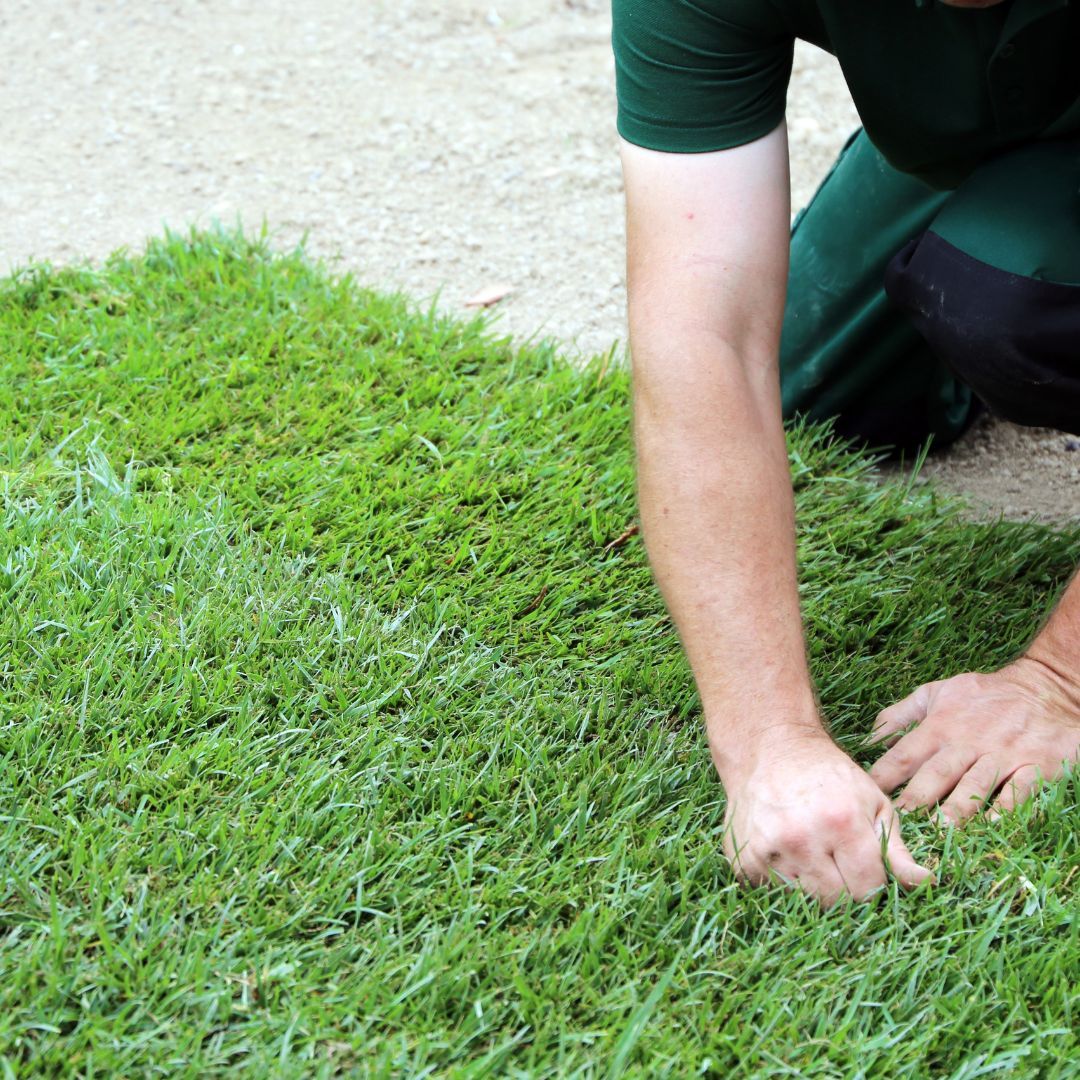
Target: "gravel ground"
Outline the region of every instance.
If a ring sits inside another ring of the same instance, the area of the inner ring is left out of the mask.
[[[482,289],[513,290],[498,306],[499,327],[520,336],[555,336],[572,356],[608,349],[625,338],[622,199],[614,130],[613,78],[607,0],[441,0],[311,0],[124,2],[120,0],[5,0],[0,12],[4,46],[0,100],[4,152],[0,158],[0,273],[36,260],[99,259],[121,245],[138,249],[148,235],[217,220],[256,228],[265,221],[277,245],[289,245],[306,236],[309,250],[373,286],[402,289],[456,311]],[[954,451],[934,458],[926,470],[946,488],[968,494],[979,513],[1051,520],[1080,516],[1080,443],[1060,434],[986,422]],[[804,204],[857,120],[833,59],[809,47],[800,50],[789,99],[794,205]]]

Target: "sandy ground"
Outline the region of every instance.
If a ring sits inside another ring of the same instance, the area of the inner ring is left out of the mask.
[[[0,77],[0,274],[33,260],[99,259],[121,245],[138,249],[148,235],[218,220],[256,228],[265,220],[278,245],[291,245],[306,234],[309,250],[371,285],[398,288],[456,311],[481,288],[506,285],[514,291],[499,305],[499,327],[517,334],[554,336],[572,355],[605,350],[625,339],[622,198],[616,148],[608,0],[264,0],[258,5],[227,0],[4,0],[0,13],[3,53]],[[1049,519],[1080,516],[1080,439],[990,423],[927,469],[945,488],[966,493],[985,513]],[[857,119],[833,59],[809,47],[801,49],[789,98],[794,206],[804,204]]]

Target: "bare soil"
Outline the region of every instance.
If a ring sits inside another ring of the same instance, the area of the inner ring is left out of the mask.
[[[571,357],[609,349],[625,340],[622,197],[617,158],[608,0],[265,0],[257,5],[237,0],[5,0],[0,12],[4,62],[0,67],[0,274],[37,260],[99,259],[121,245],[138,249],[149,234],[219,221],[255,229],[265,221],[279,246],[306,239],[309,250],[372,286],[400,289],[456,311],[483,288],[513,290],[498,306],[498,327],[521,337],[554,336]],[[926,471],[944,487],[969,495],[977,513],[1058,521],[1080,515],[1080,441],[1055,433],[986,422],[956,449],[932,460]],[[833,58],[801,47],[789,98],[794,206],[806,202],[857,119]]]

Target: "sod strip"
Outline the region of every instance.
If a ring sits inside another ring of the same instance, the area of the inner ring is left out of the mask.
[[[911,848],[941,879],[934,889],[822,914],[796,894],[738,889],[719,851],[724,799],[707,756],[693,683],[636,535],[628,372],[598,360],[579,372],[546,345],[519,347],[479,321],[457,322],[333,277],[299,253],[278,255],[240,234],[195,233],[152,241],[142,256],[115,255],[102,269],[29,268],[0,284],[0,1062],[4,1075],[739,1076],[1069,1076],[1078,1051],[1077,780],[1070,776],[1014,814],[947,833],[917,814],[904,822]],[[875,712],[925,680],[1001,664],[1026,642],[1080,555],[1080,530],[966,523],[928,486],[875,481],[870,460],[835,446],[822,428],[791,432],[803,600],[814,672],[836,737],[859,757]]]

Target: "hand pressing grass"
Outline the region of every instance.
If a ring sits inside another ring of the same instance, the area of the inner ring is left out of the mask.
[[[1077,1052],[1077,783],[1071,776],[1014,814],[951,832],[909,816],[906,839],[940,879],[932,890],[823,914],[796,894],[738,889],[719,850],[724,806],[700,731],[692,681],[636,537],[627,372],[597,363],[577,372],[545,345],[518,348],[476,322],[454,322],[329,276],[298,253],[274,257],[261,242],[215,233],[165,238],[96,270],[28,269],[0,285],[0,860],[0,1060],[8,1075],[485,1075],[1068,1076]],[[826,431],[792,432],[804,605],[814,672],[838,741],[858,754],[878,710],[926,679],[1002,664],[1026,641],[1080,553],[1080,532],[966,523],[928,487],[875,481],[870,462],[831,444]]]

